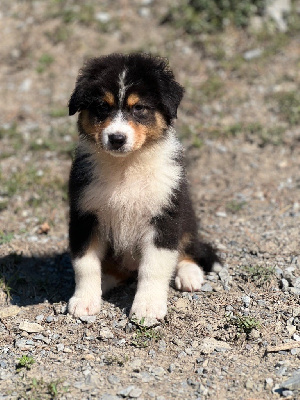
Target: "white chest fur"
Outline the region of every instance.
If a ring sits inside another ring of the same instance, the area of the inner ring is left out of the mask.
[[[93,166],[93,180],[85,189],[80,199],[80,205],[83,210],[94,212],[98,217],[101,235],[112,240],[115,252],[132,251],[135,247],[151,229],[150,222],[151,218],[161,213],[163,207],[168,205],[173,190],[178,186],[182,173],[182,168],[174,159],[181,151],[181,146],[171,131],[165,140],[124,157],[117,157],[104,153],[99,154],[91,152],[90,158]]]

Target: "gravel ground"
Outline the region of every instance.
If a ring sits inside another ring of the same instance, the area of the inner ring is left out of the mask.
[[[100,399],[104,400],[137,399],[210,399],[225,400],[300,399],[300,263],[299,259],[300,187],[299,106],[300,62],[299,31],[256,35],[248,31],[237,31],[230,27],[222,34],[201,35],[196,42],[182,32],[160,22],[172,2],[135,1],[91,2],[89,8],[82,2],[4,1],[0,5],[0,28],[2,35],[0,70],[1,105],[0,130],[0,399]],[[76,135],[76,119],[67,117],[66,105],[74,84],[78,69],[87,57],[118,51],[138,51],[151,51],[168,57],[178,79],[187,89],[179,114],[177,129],[187,149],[187,159],[192,193],[202,235],[216,245],[223,260],[223,268],[208,275],[201,291],[196,293],[182,293],[170,288],[168,314],[164,322],[130,321],[128,315],[135,291],[135,283],[112,291],[105,299],[101,313],[95,317],[76,319],[67,314],[66,304],[75,286],[67,245],[67,181]]]

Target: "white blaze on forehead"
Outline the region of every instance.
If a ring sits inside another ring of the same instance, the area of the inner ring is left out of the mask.
[[[108,146],[109,140],[109,135],[112,134],[122,134],[126,136],[126,139],[125,150],[131,150],[134,144],[134,130],[126,120],[123,116],[122,112],[120,111],[119,111],[116,116],[108,126],[103,130],[102,134],[103,142],[104,146]]]
[[[119,76],[119,104],[120,108],[122,107],[125,96],[126,90],[132,85],[130,84],[125,85],[125,79],[127,71],[125,68]]]

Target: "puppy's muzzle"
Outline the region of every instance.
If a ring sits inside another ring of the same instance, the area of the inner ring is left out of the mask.
[[[126,142],[126,136],[123,134],[119,133],[115,133],[113,134],[109,134],[108,139],[110,148],[113,150],[119,150]]]

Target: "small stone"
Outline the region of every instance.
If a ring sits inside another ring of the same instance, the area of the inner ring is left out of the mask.
[[[202,285],[201,290],[203,292],[212,292],[213,290],[212,286],[208,283],[206,283]]]
[[[129,394],[129,397],[132,398],[136,398],[140,397],[140,396],[142,393],[142,389],[138,388],[135,388],[131,390]]]
[[[54,317],[53,316],[49,316],[46,318],[46,322],[49,323],[53,322],[54,321]]]
[[[37,316],[35,317],[37,318],[35,318],[37,322],[42,322],[44,318],[44,315],[42,314]]]
[[[226,351],[230,349],[231,347],[229,344],[223,341],[219,341],[213,338],[206,337],[208,338],[204,338],[200,346],[200,349],[201,353],[205,354],[209,354],[213,352],[216,349],[224,349],[224,351]]]
[[[298,373],[292,376],[292,377],[285,381],[279,386],[282,388],[292,390],[300,389],[300,374]]]
[[[50,344],[51,343],[51,339],[48,338],[41,334],[40,334],[33,336],[34,341],[35,340],[39,340],[42,341],[47,344]]]
[[[166,351],[166,347],[167,347],[165,340],[160,340],[158,344],[159,346],[159,351],[163,352]]]
[[[273,386],[274,382],[272,378],[266,378],[265,381],[265,389],[271,389]]]
[[[118,400],[121,399],[117,396],[110,394],[103,394],[100,398],[100,400]]]
[[[216,262],[214,263],[212,268],[213,272],[218,273],[222,270],[223,267],[220,263]]]
[[[216,215],[217,217],[226,218],[227,216],[226,212],[220,211],[215,213],[217,214]]]
[[[290,390],[283,390],[281,393],[283,397],[289,397],[289,398],[293,396],[293,392]]]
[[[244,306],[248,308],[249,307],[251,302],[251,298],[248,296],[242,296],[242,300],[244,304]]]
[[[3,308],[0,309],[0,318],[6,318],[16,316],[20,312],[21,308],[15,305],[13,306],[11,306]]]
[[[289,288],[289,282],[284,278],[282,278],[280,282],[281,282],[282,290],[285,291]]]
[[[92,316],[83,316],[79,317],[82,322],[90,323],[94,323],[96,320],[96,316],[94,315],[90,315]]]
[[[156,353],[154,349],[150,349],[148,353],[148,355],[150,355],[153,359],[156,355]]]
[[[56,345],[56,347],[58,352],[65,350],[64,349],[64,344],[60,344],[62,343]]]
[[[140,359],[134,359],[130,364],[130,365],[133,370],[133,371],[138,372],[140,371],[142,363],[142,360]]]
[[[120,381],[120,380],[116,375],[112,374],[113,375],[109,375],[107,379],[109,383],[112,383],[110,384],[115,385],[119,383]]]
[[[293,336],[292,336],[295,341],[300,341],[300,335],[299,335],[295,333],[294,332]]]
[[[292,336],[296,331],[296,326],[292,325],[288,325],[286,328],[289,334],[289,336]]]
[[[290,350],[291,355],[296,355],[300,354],[300,349],[298,348],[294,348]]]
[[[175,364],[170,364],[168,368],[168,372],[172,373],[176,368]]]
[[[260,57],[262,54],[263,53],[261,49],[257,48],[255,49],[254,49],[247,51],[243,54],[244,59],[247,61],[249,61],[256,58]]]
[[[106,339],[110,339],[114,338],[114,336],[110,329],[108,328],[103,328],[101,329],[100,330],[99,335],[100,339],[104,340]]]
[[[253,381],[249,379],[245,382],[245,388],[248,389],[252,389],[254,385]]]
[[[152,369],[151,372],[154,376],[161,377],[165,374],[165,371],[163,367],[156,367]]]
[[[120,396],[125,397],[123,398],[128,397],[129,393],[134,389],[136,388],[134,387],[136,386],[132,385],[130,386],[129,386],[126,388],[120,390],[117,394]]]
[[[44,330],[44,328],[40,325],[36,323],[31,323],[26,321],[22,321],[19,325],[19,329],[27,332],[30,333],[40,332]]]

